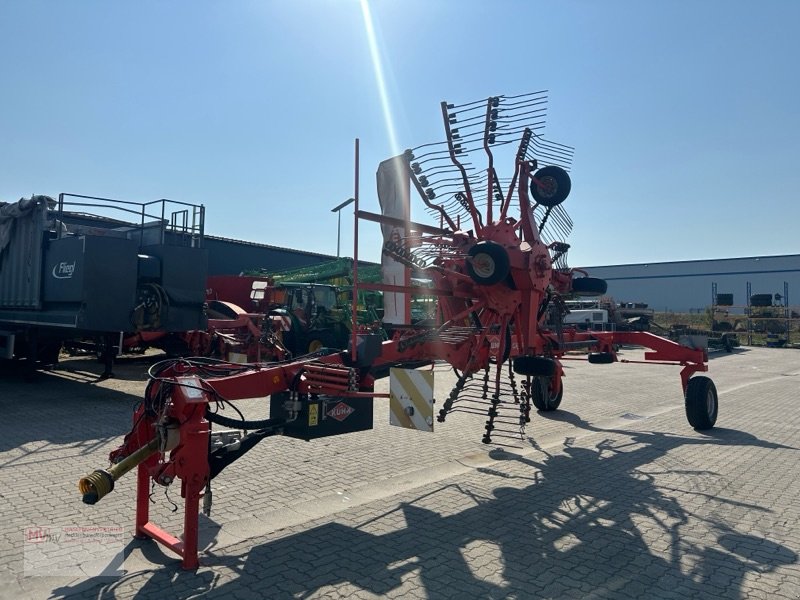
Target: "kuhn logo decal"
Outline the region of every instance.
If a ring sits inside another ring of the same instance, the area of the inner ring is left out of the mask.
[[[340,402],[325,414],[341,422],[347,418],[351,414],[356,411],[352,407],[347,404]]]
[[[53,278],[62,279],[72,278],[75,271],[76,261],[71,262],[73,263],[61,262],[55,265],[52,271]]]

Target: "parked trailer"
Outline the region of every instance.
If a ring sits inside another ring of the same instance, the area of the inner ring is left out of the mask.
[[[65,342],[100,341],[105,350],[106,374],[110,375],[113,350],[127,334],[138,332],[181,331],[205,328],[205,284],[207,273],[207,252],[202,248],[204,207],[163,199],[146,203],[139,203],[71,194],[60,194],[57,201],[50,197],[39,195],[12,203],[0,203],[0,359],[25,360],[29,369],[57,362],[60,349]]]

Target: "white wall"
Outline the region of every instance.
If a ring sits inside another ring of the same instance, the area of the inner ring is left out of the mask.
[[[608,294],[621,302],[644,302],[657,311],[665,310],[683,312],[693,309],[702,309],[712,304],[712,284],[717,283],[717,293],[733,293],[735,305],[747,305],[747,281],[751,283],[751,294],[784,294],[784,282],[788,283],[789,305],[800,306],[800,255],[783,255],[727,259],[605,266],[583,267],[591,276],[606,279],[608,283]]]

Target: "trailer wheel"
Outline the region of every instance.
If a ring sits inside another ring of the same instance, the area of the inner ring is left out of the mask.
[[[340,349],[338,344],[336,342],[332,333],[328,331],[317,331],[309,333],[307,352],[312,353],[324,348]]]
[[[556,368],[556,364],[554,360],[546,357],[524,356],[519,356],[513,360],[513,369],[515,373],[522,375],[534,377],[543,377],[550,378],[555,374]]]
[[[588,362],[592,364],[610,364],[614,362],[614,355],[609,352],[593,352],[588,354]]]
[[[710,378],[703,376],[694,376],[688,382],[685,399],[685,409],[688,422],[695,430],[704,430],[711,429],[716,422],[718,414],[718,397],[715,385]]]
[[[540,169],[534,173],[530,186],[531,193],[536,202],[543,206],[550,208],[561,204],[568,196],[571,190],[571,181],[567,172],[562,168],[555,166],[547,166]]]
[[[474,245],[469,251],[469,259],[466,264],[468,274],[478,285],[492,285],[503,280],[508,276],[510,265],[508,254],[502,246],[492,241],[482,241]]]
[[[607,292],[607,282],[601,278],[583,277],[572,279],[572,293],[578,295],[584,295],[591,296],[602,295]]]
[[[732,351],[732,342],[731,337],[726,334],[723,334],[722,339],[723,347],[725,352],[727,353],[731,353]]]
[[[550,412],[556,410],[559,406],[563,397],[563,383],[559,380],[557,393],[553,390],[553,386],[556,382],[556,378],[536,377],[531,385],[531,399],[537,410],[544,412]]]

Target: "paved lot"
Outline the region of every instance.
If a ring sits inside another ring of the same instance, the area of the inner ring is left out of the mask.
[[[129,475],[95,507],[82,505],[75,483],[81,476],[107,464],[107,456],[131,425],[131,409],[144,390],[146,361],[122,361],[115,381],[95,382],[100,366],[89,360],[73,360],[29,385],[7,372],[0,374],[0,498],[4,503],[0,534],[0,598],[342,598],[800,598],[800,468],[800,353],[792,350],[744,349],[713,357],[709,371],[721,394],[719,427],[702,435],[689,427],[683,413],[678,368],[646,365],[568,363],[563,410],[546,415],[536,413],[522,437],[497,438],[488,446],[480,442],[484,417],[456,412],[431,435],[388,427],[387,401],[377,401],[375,430],[309,442],[280,438],[267,440],[214,481],[214,505],[210,519],[201,516],[204,553],[197,573],[182,572],[175,557],[154,544],[124,539],[126,559],[119,577],[52,576],[57,564],[35,564],[28,532],[34,527],[133,526],[135,478]],[[180,513],[174,514],[161,488],[155,490],[152,517],[174,533],[180,533]],[[437,400],[443,401],[454,382],[452,374],[437,368]],[[265,415],[264,401],[242,402],[248,416]],[[640,353],[626,349],[622,357],[636,359]],[[179,489],[170,489],[170,498],[179,502]]]

